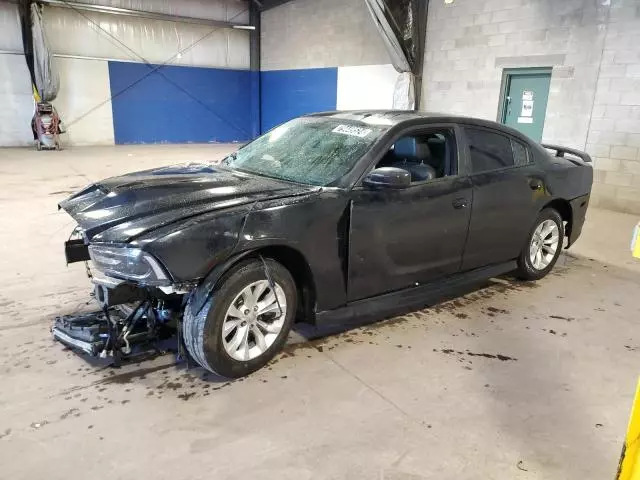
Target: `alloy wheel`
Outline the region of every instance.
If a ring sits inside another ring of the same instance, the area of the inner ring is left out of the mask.
[[[559,247],[559,243],[560,233],[558,225],[552,220],[549,219],[544,221],[537,227],[532,236],[529,251],[529,257],[532,267],[537,270],[545,270],[553,260]]]
[[[251,283],[247,286],[234,298],[226,312],[222,328],[222,339],[225,350],[234,360],[243,361],[251,360],[261,355],[276,341],[282,330],[286,316],[286,298],[282,287],[276,283],[271,286],[269,281],[264,280]]]

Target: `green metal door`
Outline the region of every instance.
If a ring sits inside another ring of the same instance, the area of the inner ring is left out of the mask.
[[[505,71],[505,78],[502,102],[502,123],[518,130],[536,141],[540,142],[542,138],[550,85],[551,69],[515,69]]]

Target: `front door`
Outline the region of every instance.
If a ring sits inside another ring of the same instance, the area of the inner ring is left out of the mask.
[[[505,71],[505,89],[502,101],[503,107],[502,122],[528,136],[539,143],[542,139],[551,77],[551,71],[547,69],[514,69]]]
[[[353,301],[424,283],[459,271],[461,264],[470,216],[472,200],[472,188],[470,178],[457,175],[458,150],[453,130],[443,129],[439,131],[432,129],[427,135],[401,138],[377,165],[404,168],[412,173],[412,184],[406,188],[397,190],[389,189],[372,190],[362,186],[354,188],[352,202],[349,265],[348,300]]]

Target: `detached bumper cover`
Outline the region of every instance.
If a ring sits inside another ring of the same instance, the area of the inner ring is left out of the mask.
[[[101,344],[91,343],[74,338],[69,335],[62,330],[55,327],[51,330],[54,338],[70,348],[73,348],[81,350],[90,355],[95,356],[99,353],[99,349]]]
[[[70,348],[77,349],[94,356],[98,355],[103,349],[108,337],[106,322],[103,312],[97,312],[76,316],[67,316],[57,317],[51,330],[53,338],[64,344]]]

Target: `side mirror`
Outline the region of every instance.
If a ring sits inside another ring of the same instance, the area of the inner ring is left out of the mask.
[[[398,189],[407,188],[411,183],[411,174],[404,169],[392,167],[383,167],[372,170],[363,180],[363,185],[372,189]]]

